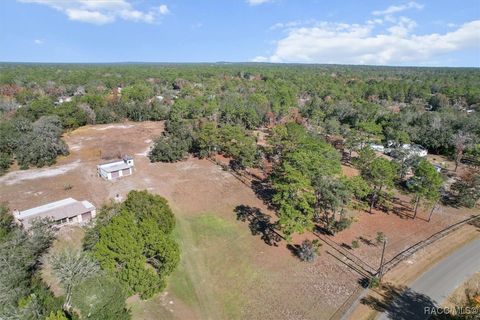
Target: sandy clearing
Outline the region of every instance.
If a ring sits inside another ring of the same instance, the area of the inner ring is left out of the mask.
[[[112,129],[126,129],[131,128],[135,125],[130,124],[128,125],[110,125],[103,127],[93,127],[94,130],[102,131]]]
[[[140,156],[142,156],[147,157],[150,152],[152,148],[152,146],[150,146],[143,151],[139,153],[135,153],[135,155]]]
[[[31,169],[23,171],[17,171],[11,172],[0,178],[0,183],[4,183],[6,185],[11,185],[27,180],[35,180],[35,179],[52,177],[64,174],[76,168],[80,165],[80,160],[77,160],[68,164],[55,167],[42,168],[38,169]]]

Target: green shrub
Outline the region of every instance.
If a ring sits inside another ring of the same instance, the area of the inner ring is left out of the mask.
[[[155,140],[153,148],[149,153],[149,157],[152,162],[174,162],[185,159],[187,157],[190,146],[189,142],[178,137],[166,134],[164,134]]]
[[[357,240],[353,240],[351,243],[351,247],[354,249],[356,249],[360,247],[359,242]]]
[[[372,288],[376,288],[380,286],[380,279],[377,277],[372,277],[369,282],[369,286],[367,287]]]
[[[320,245],[319,241],[316,239],[312,241],[308,240],[304,240],[298,249],[297,252],[298,257],[303,261],[309,262],[313,262],[318,255],[318,249]]]

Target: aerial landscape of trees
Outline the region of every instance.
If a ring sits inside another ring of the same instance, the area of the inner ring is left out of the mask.
[[[399,195],[410,200],[412,219],[427,207],[430,217],[439,204],[475,208],[480,197],[480,71],[473,68],[412,68],[352,66],[241,64],[226,65],[220,64],[160,65],[28,65],[0,64],[0,175],[12,170],[53,165],[58,157],[70,154],[62,135],[81,126],[129,121],[156,121],[164,130],[160,136],[154,137],[148,156],[151,162],[177,162],[192,156],[217,162],[229,161],[224,168],[240,176],[252,176],[251,172],[260,172],[262,190],[254,190],[276,212],[275,224],[260,216],[242,219],[274,229],[290,243],[295,234],[321,229],[331,236],[346,229],[355,221],[353,212],[363,211],[372,218],[378,213],[391,211]],[[180,248],[173,235],[175,218],[166,200],[145,191],[131,191],[124,202],[107,204],[99,212],[94,224],[86,228],[82,251],[47,253],[55,236],[50,225],[41,221],[28,232],[15,225],[5,206],[0,212],[0,266],[0,318],[13,319],[17,317],[61,319],[79,314],[82,319],[127,319],[131,316],[125,304],[126,298],[135,294],[146,300],[165,289],[168,277],[180,262]],[[41,259],[48,259],[63,291],[62,297],[55,297],[40,279],[38,272]],[[314,261],[319,244],[309,241],[299,244],[298,255],[303,261]],[[452,165],[450,169],[419,153],[424,151]]]
[[[265,159],[273,166],[270,178],[275,193],[271,203],[277,206],[280,220],[286,235],[313,227],[312,221],[322,219],[331,232],[338,222],[351,197],[368,202],[371,211],[377,205],[384,207],[388,193],[411,172],[421,175],[409,181],[409,191],[415,195],[415,213],[421,201],[432,205],[439,201],[440,178],[434,176],[431,168],[409,155],[405,145],[417,144],[431,152],[452,159],[457,167],[462,161],[473,164],[474,173],[467,179],[459,179],[453,184],[452,191],[462,205],[473,206],[479,198],[476,168],[480,130],[479,112],[480,96],[478,70],[468,69],[360,67],[329,66],[274,66],[250,64],[228,66],[218,65],[104,65],[93,66],[71,65],[40,65],[36,66],[4,65],[0,77],[0,106],[2,111],[0,122],[0,171],[5,173],[14,161],[21,167],[52,165],[59,155],[68,155],[68,148],[61,139],[62,132],[88,124],[117,122],[126,119],[134,121],[165,120],[165,132],[155,140],[149,155],[151,161],[175,162],[186,158],[190,153],[204,159],[222,155],[231,159],[230,166],[235,170],[265,166]],[[346,155],[360,171],[362,176],[351,181],[341,175],[340,164]],[[388,146],[394,161],[378,158],[369,147],[372,143]],[[259,145],[257,130],[272,129],[267,145]],[[351,187],[361,187],[364,194],[359,197]],[[426,190],[433,182],[434,192]]]

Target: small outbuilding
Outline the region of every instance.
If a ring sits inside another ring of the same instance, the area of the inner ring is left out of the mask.
[[[67,198],[65,199],[50,203],[37,207],[22,211],[14,210],[14,216],[15,220],[23,225],[27,229],[30,227],[34,219],[50,218],[54,220],[57,225],[74,224],[79,224],[87,222],[96,216],[96,209],[94,205],[88,201],[78,201],[72,198]]]
[[[132,157],[128,156],[124,156],[121,160],[119,160],[98,165],[97,169],[99,176],[107,180],[111,180],[130,175],[133,173],[134,162]]]

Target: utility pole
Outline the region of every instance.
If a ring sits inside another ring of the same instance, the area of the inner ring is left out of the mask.
[[[432,207],[428,220],[429,223],[436,207],[437,203],[435,203]]]
[[[382,282],[384,265],[384,255],[387,242],[387,238],[385,237],[384,239],[382,251],[381,258],[380,266],[379,271],[379,280],[380,284]]]

